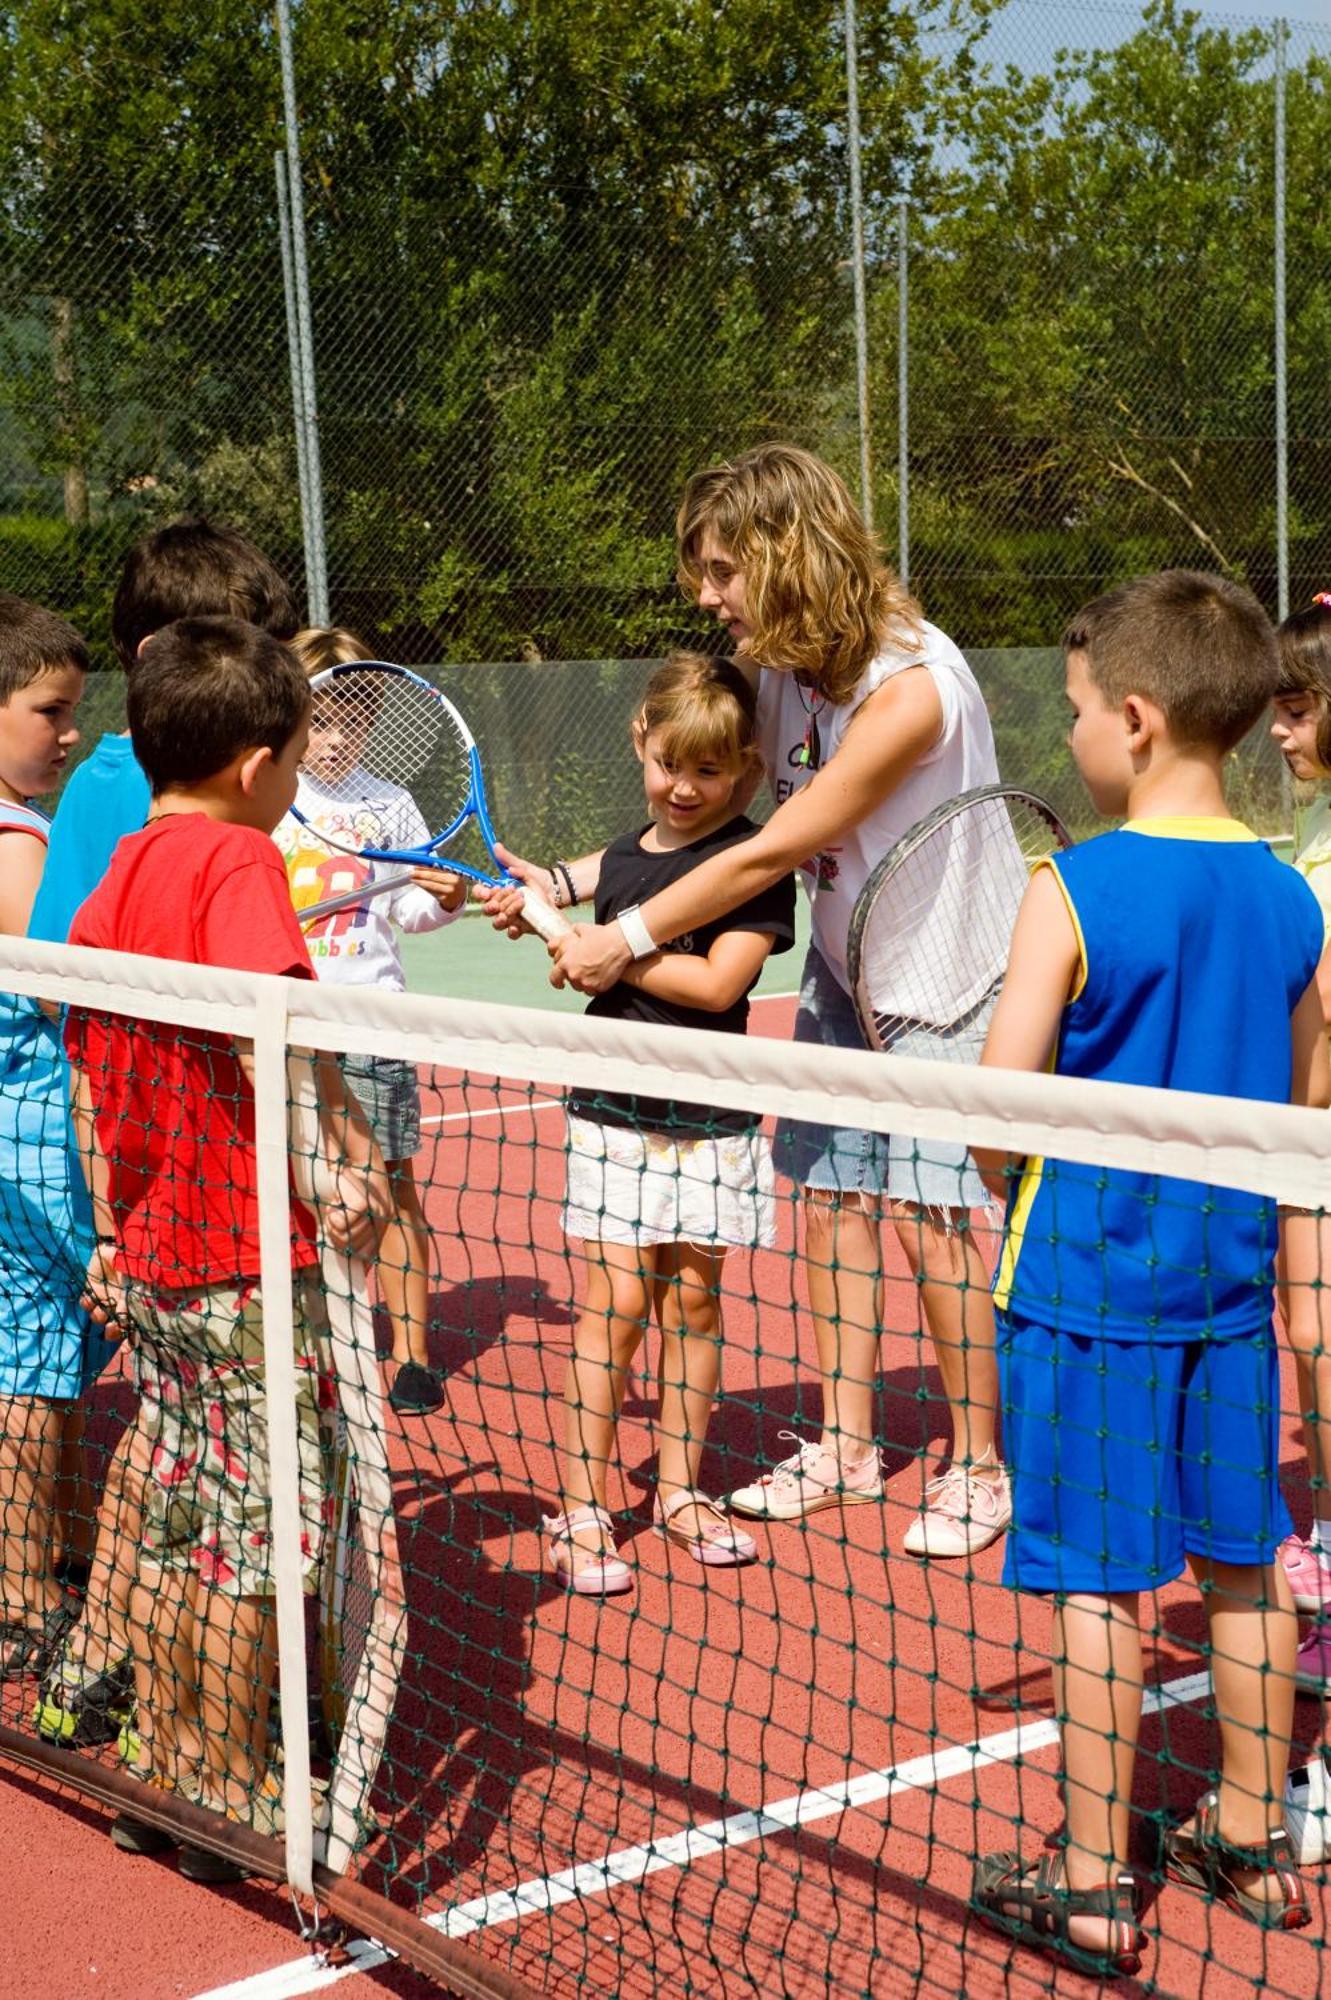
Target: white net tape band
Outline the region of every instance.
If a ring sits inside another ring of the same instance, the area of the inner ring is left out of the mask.
[[[995,1071],[850,1051],[797,1049],[784,1042],[588,1019],[580,1016],[322,986],[107,952],[7,939],[0,941],[0,988],[37,997],[58,990],[65,1002],[239,1036],[253,1036],[266,989],[285,985],[288,1042],[292,1047],[384,1055],[513,1080],[669,1097],[709,1098],[718,1108],[765,1111],[792,1118],[888,1132],[900,1137],[1005,1149],[1019,1132],[1022,1151],[1079,1163],[1165,1175],[1261,1193],[1290,1205],[1331,1208],[1331,1154],[1326,1113],[1247,1100]]]

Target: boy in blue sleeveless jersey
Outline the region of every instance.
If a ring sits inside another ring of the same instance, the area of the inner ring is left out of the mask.
[[[1203,1591],[1223,1749],[1220,1783],[1165,1840],[1167,1874],[1224,1901],[1263,1927],[1298,1928],[1310,1915],[1280,1814],[1292,1719],[1296,1618],[1276,1550],[1291,1527],[1277,1484],[1279,1389],[1272,1319],[1277,1215],[1268,1199],[1174,1179],[989,1153],[977,1162],[996,1191],[1015,1174],[996,1289],[1005,1432],[1016,1492],[1004,1581],[1054,1598],[1055,1705],[1062,1717],[1067,1837],[1034,1865],[1009,1852],[977,1861],[973,1904],[989,1921],[1096,1974],[1136,1972],[1143,1942],[1128,1859],[1130,1799],[1143,1690],[1139,1598],[1190,1570]],[[1278,671],[1274,635],[1256,599],[1227,579],[1177,570],[1130,581],[1085,608],[1064,634],[1072,751],[1096,808],[1127,823],[1043,864],[1030,882],[983,1061],[993,1066],[1302,1104],[1326,1104],[1331,1091],[1316,974],[1323,919],[1308,886],[1227,810],[1222,761],[1270,702]]]

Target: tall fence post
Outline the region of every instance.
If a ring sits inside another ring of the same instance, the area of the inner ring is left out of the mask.
[[[1289,25],[1283,18],[1275,22],[1274,191],[1274,311],[1276,473],[1277,615],[1282,621],[1289,612],[1288,473],[1286,274],[1286,51]]]
[[[898,527],[897,570],[904,585],[910,583],[909,413],[909,311],[908,294],[909,198],[903,193],[898,199],[897,238],[898,316]]]
[[[308,504],[307,583],[309,614],[312,623],[327,625],[329,616],[320,450],[302,184],[291,31],[290,0],[276,0],[286,134],[290,231],[304,416]]]
[[[844,0],[844,32],[847,87],[847,107],[850,209],[851,213],[861,505],[866,525],[872,528],[871,444],[868,373],[868,346],[858,81],[856,0]]]
[[[285,152],[279,148],[274,155],[277,206],[287,332],[299,496],[307,588],[317,566],[313,546],[304,392],[291,237],[287,162]]]

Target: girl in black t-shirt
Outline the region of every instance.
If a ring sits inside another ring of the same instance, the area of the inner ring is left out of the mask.
[[[596,1597],[632,1588],[631,1570],[615,1551],[605,1486],[628,1370],[654,1310],[662,1331],[657,1531],[702,1564],[730,1566],[755,1560],[757,1547],[696,1484],[719,1373],[721,1268],[728,1247],[769,1244],[775,1239],[771,1163],[757,1117],[688,1103],[580,1091],[570,1099],[565,1231],[583,1242],[588,1276],[567,1378],[563,1511],[543,1521],[554,1569],[569,1590]],[[673,655],[652,679],[632,733],[643,768],[650,822],[607,848],[597,893],[597,920],[609,921],[756,829],[735,807],[735,795],[756,766],[754,695],[730,664],[684,653]],[[588,1011],[604,1017],[745,1032],[750,992],[770,951],[788,949],[794,938],[794,880],[790,875],[718,921],[677,939],[664,951],[631,967],[614,987],[593,999]]]

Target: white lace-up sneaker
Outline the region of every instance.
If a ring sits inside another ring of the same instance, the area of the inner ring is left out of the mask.
[[[1285,1820],[1296,1862],[1301,1866],[1318,1865],[1331,1856],[1331,1752],[1323,1749],[1310,1763],[1290,1774],[1285,1787]]]
[[[910,1527],[902,1544],[906,1553],[928,1558],[954,1558],[973,1555],[990,1546],[1006,1532],[1012,1517],[1011,1490],[1006,1470],[989,1456],[970,1465],[955,1464],[925,1486],[925,1508]],[[996,1476],[985,1471],[987,1466],[996,1466]]]
[[[802,1442],[794,1432],[780,1432],[778,1436],[796,1443],[796,1451],[773,1468],[772,1472],[729,1494],[726,1504],[733,1511],[755,1518],[780,1521],[801,1519],[826,1507],[882,1500],[884,1492],[879,1454],[876,1449],[857,1461],[842,1460],[836,1452],[818,1443]]]

